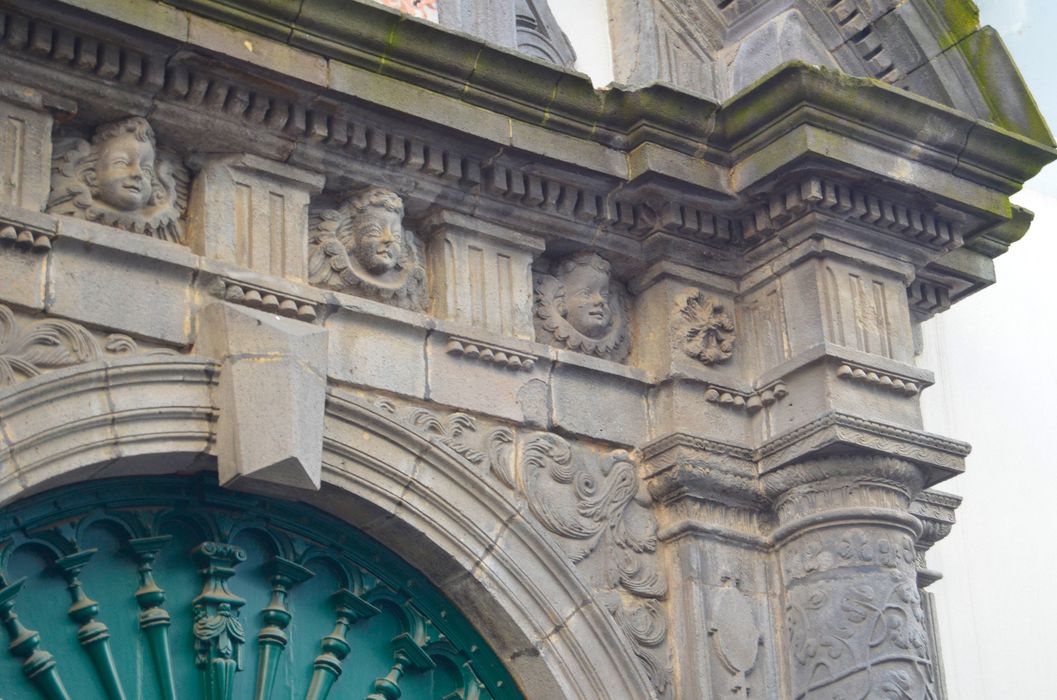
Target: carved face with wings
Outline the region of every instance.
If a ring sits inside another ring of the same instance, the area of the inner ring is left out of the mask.
[[[159,151],[153,127],[142,117],[133,117],[101,125],[89,142],[82,139],[60,139],[56,141],[52,171],[52,191],[48,208],[49,212],[82,218],[134,232],[175,242],[182,242],[181,219],[186,208],[189,180],[188,171],[172,153]]]
[[[627,326],[628,303],[621,284],[612,279],[610,264],[599,255],[589,252],[581,252],[561,260],[554,266],[553,274],[537,274],[535,281],[535,322],[538,339],[556,346],[619,361],[627,357],[629,349]]]
[[[366,187],[349,194],[338,208],[320,212],[313,217],[310,244],[309,279],[314,284],[368,296],[409,309],[423,310],[426,304],[425,271],[415,234],[403,228],[404,207],[401,198],[393,191],[379,187]]]

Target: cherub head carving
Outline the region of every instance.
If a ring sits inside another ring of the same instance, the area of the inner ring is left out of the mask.
[[[423,310],[426,305],[425,271],[419,246],[413,233],[404,229],[402,223],[404,211],[401,198],[392,191],[377,187],[369,187],[349,194],[338,209],[324,211],[313,217],[309,266],[310,281],[314,284],[368,296],[412,310]]]
[[[535,281],[535,323],[539,341],[617,361],[625,360],[629,350],[629,340],[627,332],[627,300],[622,286],[612,279],[609,263],[597,254],[581,251],[554,264],[552,274],[538,274]]]
[[[90,142],[82,139],[63,139],[56,142],[52,166],[52,191],[48,207],[49,212],[82,218],[134,232],[175,242],[182,242],[182,217],[186,208],[189,178],[188,171],[173,154],[158,150],[155,134],[149,123],[140,116],[103,124],[97,129]]]

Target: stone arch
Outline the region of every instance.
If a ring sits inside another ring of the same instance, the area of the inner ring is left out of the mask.
[[[504,662],[527,697],[604,698],[651,698],[655,694],[614,622],[558,547],[513,503],[479,476],[464,459],[370,406],[329,395],[325,417],[323,487],[320,492],[297,492],[298,499],[351,523],[414,565],[460,609]],[[220,366],[208,357],[131,357],[65,368],[10,387],[0,397],[0,507],[26,495],[65,484],[122,476],[185,473],[215,469],[214,432],[218,411],[214,398]]]

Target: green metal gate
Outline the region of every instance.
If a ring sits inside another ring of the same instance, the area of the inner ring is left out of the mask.
[[[307,506],[219,489],[214,480],[199,476],[102,480],[63,488],[28,498],[0,512],[0,622],[8,634],[9,654],[0,654],[0,696],[1,700],[174,699],[358,699],[501,700],[522,698],[504,667],[466,620],[419,572],[355,528]]]

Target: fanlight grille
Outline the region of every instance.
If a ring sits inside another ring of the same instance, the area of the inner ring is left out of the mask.
[[[0,657],[0,696],[5,700],[105,699],[322,700],[328,696],[365,699],[510,700],[522,697],[499,660],[456,609],[415,569],[351,526],[305,506],[226,491],[204,477],[103,480],[49,492],[9,507],[0,516],[0,623],[8,633],[9,653]]]

